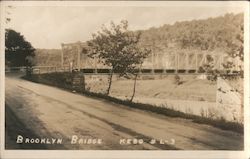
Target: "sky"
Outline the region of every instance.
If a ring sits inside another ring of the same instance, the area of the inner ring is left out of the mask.
[[[147,29],[151,27],[159,27],[165,24],[173,24],[177,21],[181,21],[197,19],[204,19],[223,15],[227,13],[236,13],[243,12],[242,7],[222,6],[191,6],[157,6],[15,6],[10,9],[6,9],[10,14],[6,15],[11,18],[11,20],[6,27],[13,29],[21,33],[25,38],[28,41],[36,48],[59,49],[61,48],[61,43],[71,43],[79,41],[85,41],[92,38],[92,34],[99,30],[103,24],[108,25],[113,20],[116,24],[122,20],[128,20],[130,30],[138,30]]]

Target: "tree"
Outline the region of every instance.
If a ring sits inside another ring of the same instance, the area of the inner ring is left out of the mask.
[[[103,26],[101,30],[96,33],[98,34],[93,34],[93,39],[87,43],[90,48],[88,55],[93,58],[96,58],[102,63],[110,68],[109,82],[106,94],[109,95],[110,89],[111,89],[113,73],[119,73],[119,76],[125,76],[129,74],[135,75],[134,93],[135,91],[135,87],[138,74],[138,68],[136,72],[136,69],[143,63],[143,59],[147,57],[150,52],[150,50],[143,48],[139,48],[138,44],[141,34],[140,32],[132,32],[128,30],[128,22],[124,20],[117,25],[112,22],[110,24],[110,28]]]
[[[227,53],[230,57],[234,59],[237,58],[239,59],[240,64],[238,64],[240,68],[240,74],[242,78],[244,75],[244,69],[243,71],[244,63],[244,27],[242,23],[241,25],[237,26],[238,30],[239,30],[235,36],[234,34],[234,37],[232,41],[226,41],[227,47],[228,45]],[[233,68],[235,65],[230,61],[226,61],[223,65],[224,68],[229,69]]]
[[[10,29],[6,29],[5,36],[5,57],[6,65],[12,67],[18,67],[23,66],[30,67],[34,65],[33,58],[35,55],[34,50],[35,52],[35,50],[29,42],[25,40],[24,36],[14,30]]]
[[[231,70],[236,67],[240,67],[239,73],[242,78],[244,73],[243,69],[244,55],[243,49],[244,51],[244,18],[243,14],[236,14],[238,15],[230,14],[226,14],[226,15],[216,20],[214,24],[212,25],[219,25],[210,28],[212,32],[211,31],[209,36],[213,37],[214,38],[209,38],[210,47],[208,48],[221,48],[228,55],[227,60],[222,63],[223,67],[226,71],[222,73],[214,68],[214,60],[210,57],[212,60],[207,59],[208,63],[203,66],[203,71],[204,69],[207,74],[208,72],[208,76],[207,76],[209,80],[216,80],[218,76],[223,76],[223,78],[231,79]],[[216,42],[212,45],[212,41]],[[222,26],[220,27],[217,26]]]
[[[207,63],[202,66],[202,70],[207,73],[207,79],[211,81],[216,81],[218,76],[220,73],[216,68],[215,70],[214,64],[214,60],[212,56],[210,55],[208,55],[205,57],[207,61]]]

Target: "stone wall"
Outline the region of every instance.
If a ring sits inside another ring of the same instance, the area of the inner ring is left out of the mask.
[[[219,111],[223,116],[226,120],[239,122],[242,123],[243,123],[243,103],[243,94],[238,91],[237,88],[232,87],[230,84],[230,82],[224,79],[220,78],[218,78],[217,83],[217,91],[216,106]],[[243,80],[241,84],[243,85]]]

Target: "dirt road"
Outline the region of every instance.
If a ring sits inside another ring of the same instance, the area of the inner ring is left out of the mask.
[[[6,123],[7,127],[6,131],[7,135],[6,139],[7,141],[6,147],[10,149],[18,147],[48,149],[111,149],[115,150],[128,149],[159,149],[212,150],[220,149],[227,150],[239,150],[243,149],[243,135],[234,132],[221,130],[207,125],[200,125],[184,119],[175,118],[171,118],[135,109],[129,108],[103,100],[91,98],[80,95],[52,87],[27,81],[14,77],[6,77],[6,102]],[[62,139],[61,143],[55,144],[41,143],[42,139],[53,140],[50,138],[57,139]],[[16,144],[17,135],[21,135],[23,138],[23,144]],[[132,144],[139,141],[129,139],[143,139],[143,144]],[[39,139],[39,143],[31,143],[32,139]],[[27,137],[30,143],[24,143],[24,142]],[[86,139],[89,139],[89,143],[85,143]],[[153,139],[156,139],[155,144]]]

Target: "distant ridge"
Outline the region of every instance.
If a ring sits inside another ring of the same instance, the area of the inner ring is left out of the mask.
[[[237,40],[238,35],[243,37],[244,16],[243,13],[236,14],[230,13],[219,17],[203,19],[201,20],[196,20],[177,22],[172,25],[166,24],[160,27],[155,28],[155,27],[151,28],[147,30],[142,30],[141,45],[144,46],[153,46],[153,49],[160,51],[172,47],[180,49],[188,49],[211,50],[225,50],[233,46],[229,44],[236,44],[240,41]]]
[[[36,49],[35,53],[36,57],[35,55],[35,61],[37,66],[60,66],[61,64],[60,57],[61,59],[61,49]]]
[[[177,22],[172,25],[166,24],[160,27],[153,27],[149,29],[145,30],[140,30],[134,32],[140,31],[142,33],[141,38],[139,45],[144,47],[149,48],[155,53],[160,55],[161,54],[174,53],[180,51],[184,52],[189,51],[189,52],[206,51],[212,52],[221,53],[225,54],[236,47],[242,45],[238,38],[243,37],[244,16],[243,13],[235,14],[229,13],[222,16],[211,18],[204,19],[200,20],[196,20]],[[36,49],[36,61],[37,65],[42,66],[60,66],[61,50],[59,49]]]

